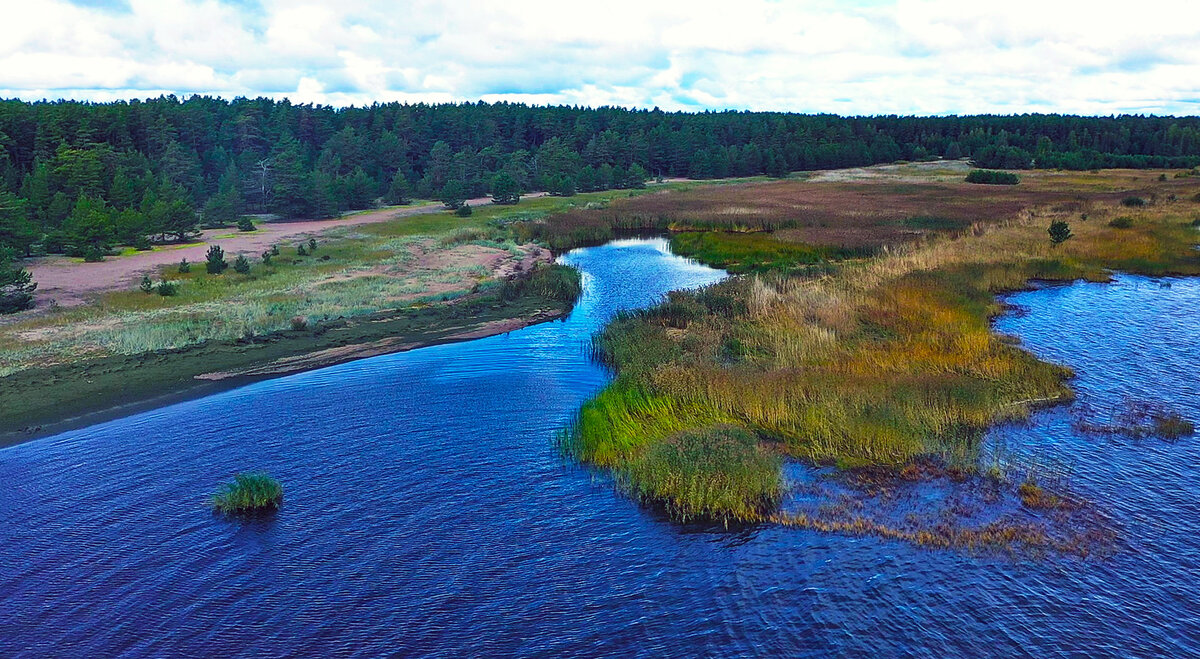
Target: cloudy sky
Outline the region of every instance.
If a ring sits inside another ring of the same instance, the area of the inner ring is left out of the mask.
[[[914,114],[1042,112],[1200,114],[1200,0],[1167,0],[1139,3],[1007,0],[790,1],[786,0],[605,0],[601,2],[462,0],[392,2],[349,0],[0,0],[6,19],[0,23],[0,97],[104,100],[156,96],[162,93],[287,97],[295,101],[345,105],[395,100],[412,101],[498,100],[692,110],[727,108],[851,114]]]

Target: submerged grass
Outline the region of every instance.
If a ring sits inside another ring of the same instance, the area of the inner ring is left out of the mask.
[[[222,485],[210,500],[210,505],[216,512],[232,515],[272,511],[278,509],[283,499],[282,485],[277,480],[262,472],[237,473],[233,481]]]
[[[1171,204],[1148,208],[1133,228],[1115,229],[1106,223],[1121,210],[1116,201],[1103,199],[1089,203],[1089,221],[1079,221],[1077,207],[1031,208],[1013,218],[933,240],[886,247],[873,259],[842,263],[837,270],[820,277],[790,275],[774,261],[788,258],[788,251],[744,249],[740,270],[753,273],[695,292],[673,294],[657,308],[619,316],[596,338],[597,351],[620,374],[616,381],[583,407],[567,439],[568,449],[585,462],[614,469],[627,490],[638,497],[663,502],[677,517],[751,520],[763,518],[763,492],[781,487],[781,474],[765,478],[761,454],[703,438],[716,425],[771,439],[786,455],[813,463],[898,468],[929,455],[950,463],[968,463],[975,457],[984,430],[998,421],[1025,418],[1033,407],[1071,399],[1068,369],[1041,361],[991,331],[990,319],[1003,310],[995,295],[1025,287],[1030,279],[1106,279],[1109,268],[1152,274],[1200,274],[1195,231]],[[1054,248],[1044,229],[1054,219],[1073,219],[1074,239]],[[687,239],[719,249],[695,251],[723,263],[733,241],[720,235]],[[949,536],[926,539],[932,544],[980,541]],[[726,487],[732,473],[753,486]],[[995,540],[1009,532],[994,528]],[[797,260],[810,254],[796,249]]]

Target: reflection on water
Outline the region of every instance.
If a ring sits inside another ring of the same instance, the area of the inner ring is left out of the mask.
[[[668,290],[714,282],[722,273],[670,256],[663,241],[630,240],[565,256],[586,272],[586,294],[570,318],[501,336],[370,359],[270,381],[0,451],[0,655],[440,654],[594,655],[823,654],[1007,655],[1077,650],[1090,655],[1183,654],[1200,648],[1197,441],[1124,443],[1076,436],[1064,409],[1041,413],[1033,426],[999,429],[1011,447],[1069,456],[1077,468],[1071,484],[1116,516],[1131,547],[1108,561],[1059,559],[1031,562],[918,549],[901,543],[767,527],[734,533],[672,525],[617,495],[605,475],[564,464],[553,450],[553,435],[611,376],[588,359],[587,338],[618,309],[646,306]],[[1162,290],[1151,280],[1123,277],[1115,287],[1086,284],[1014,295],[1031,312],[999,320],[1000,330],[1022,336],[1034,352],[1076,367],[1081,399],[1148,393],[1196,419],[1197,328],[1187,317],[1200,298],[1200,287],[1190,280]],[[239,525],[214,518],[203,506],[204,496],[236,470],[264,468],[285,483],[286,502],[275,518]]]

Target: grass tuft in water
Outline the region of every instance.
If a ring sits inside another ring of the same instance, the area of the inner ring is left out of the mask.
[[[760,446],[758,438],[743,429],[730,426],[716,426],[705,429],[683,432],[651,445],[627,466],[620,475],[620,481],[631,494],[643,501],[663,505],[671,516],[682,521],[699,520],[731,521],[761,519],[776,507],[782,495],[781,459]]]
[[[211,507],[217,512],[225,514],[245,514],[277,510],[283,498],[282,486],[277,480],[262,472],[246,472],[235,475],[233,482],[223,484],[210,500]]]

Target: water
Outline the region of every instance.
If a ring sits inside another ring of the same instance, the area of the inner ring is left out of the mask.
[[[767,527],[735,532],[670,524],[616,494],[605,476],[564,464],[552,449],[553,434],[611,377],[586,357],[586,338],[617,309],[648,305],[666,290],[715,282],[722,274],[669,255],[662,241],[636,240],[575,252],[566,258],[587,272],[585,296],[569,319],[492,338],[371,359],[270,381],[0,451],[0,656],[435,655],[787,655],[910,656],[1189,654],[1200,649],[1198,440],[1129,442],[1077,436],[1061,409],[1041,414],[1033,426],[1000,429],[994,437],[1017,449],[1069,459],[1077,466],[1072,485],[1115,516],[1129,545],[1108,561],[1056,558],[1034,561],[925,550],[895,542]],[[999,320],[1001,331],[1021,334],[1036,353],[1075,365],[1082,396],[1105,401],[1129,390],[1173,405],[1188,418],[1200,418],[1192,370],[1200,360],[1191,312],[1200,296],[1195,280],[1160,289],[1156,281],[1123,277],[1116,286],[1082,285],[1014,295],[1031,313]],[[285,506],[272,519],[241,525],[213,517],[202,504],[218,482],[247,467],[269,470],[285,484]]]

